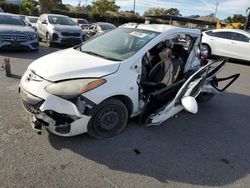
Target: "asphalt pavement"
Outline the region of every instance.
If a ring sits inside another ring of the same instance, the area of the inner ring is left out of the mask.
[[[85,134],[69,138],[58,137],[44,130],[41,135],[37,135],[30,126],[27,114],[22,107],[17,90],[21,76],[32,61],[44,55],[59,50],[55,48],[47,48],[43,44],[38,52],[0,52],[0,65],[6,57],[11,59],[11,67],[14,75],[11,79],[6,77],[4,71],[0,71],[0,187],[144,187],[227,187],[250,187],[250,181],[250,66],[232,63],[228,63],[220,76],[228,76],[235,73],[241,73],[240,78],[225,92],[216,96],[208,103],[199,103],[199,112],[195,116],[182,112],[176,117],[168,120],[161,125],[148,127],[139,127],[137,118],[130,120],[126,129],[122,134],[108,139],[96,140]]]

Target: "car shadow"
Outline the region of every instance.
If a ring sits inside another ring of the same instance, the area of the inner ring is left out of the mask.
[[[197,115],[190,115],[184,112],[180,113],[177,118],[172,118],[163,123],[164,126],[138,127],[136,119],[132,119],[123,133],[117,136],[106,139],[98,140],[91,138],[85,134],[69,138],[59,137],[50,133],[49,140],[52,146],[57,150],[61,150],[67,148],[83,157],[105,166],[113,170],[122,171],[129,173],[135,173],[154,178],[164,183],[171,181],[186,183],[197,185],[220,186],[230,184],[248,175],[250,171],[250,141],[249,136],[250,128],[249,124],[250,120],[249,114],[250,108],[250,97],[244,95],[232,93],[223,93],[227,97],[217,96],[208,103],[201,103],[199,106],[199,111]]]

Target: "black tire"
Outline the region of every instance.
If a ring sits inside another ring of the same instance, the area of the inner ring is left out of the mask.
[[[125,128],[127,123],[128,117],[128,110],[125,105],[125,104],[120,101],[120,100],[113,98],[105,101],[95,107],[94,112],[88,124],[88,133],[89,135],[98,139],[110,137],[118,134],[122,132]]]
[[[202,47],[204,51],[207,51],[205,53],[207,54],[207,58],[210,58],[211,56],[211,48],[206,44],[202,44]]]
[[[46,35],[46,43],[48,47],[53,47],[53,42],[52,44],[51,38],[48,32]]]

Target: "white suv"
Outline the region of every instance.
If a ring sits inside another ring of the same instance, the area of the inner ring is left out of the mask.
[[[247,32],[242,30],[234,29],[220,29],[216,30],[211,30],[203,32],[202,41],[202,45],[208,55],[214,55],[226,57],[248,61],[250,61],[250,33]]]
[[[50,47],[54,45],[54,44],[71,45],[71,46],[79,44],[85,41],[85,36],[82,30],[79,26],[77,26],[75,22],[67,16],[54,14],[42,14],[39,18],[37,22],[37,31],[39,35],[39,40],[45,39],[47,43]]]

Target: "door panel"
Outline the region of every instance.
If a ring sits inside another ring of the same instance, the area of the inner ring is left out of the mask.
[[[169,87],[164,88],[158,91],[156,91],[150,94],[149,95],[140,118],[140,125],[152,125],[159,124],[171,117],[182,110],[183,108],[181,104],[181,99],[186,96],[190,96],[197,97],[206,81],[208,75],[216,73],[214,70],[220,70],[221,64],[225,65],[225,61],[220,61],[218,66],[213,66],[217,62],[213,62],[206,65],[202,67],[194,73],[187,79],[180,80]]]
[[[243,42],[239,41],[231,40],[231,44],[232,43],[230,47],[231,47],[231,51],[233,56],[231,57],[234,58],[239,59],[246,60],[250,61],[250,43],[248,42]]]

